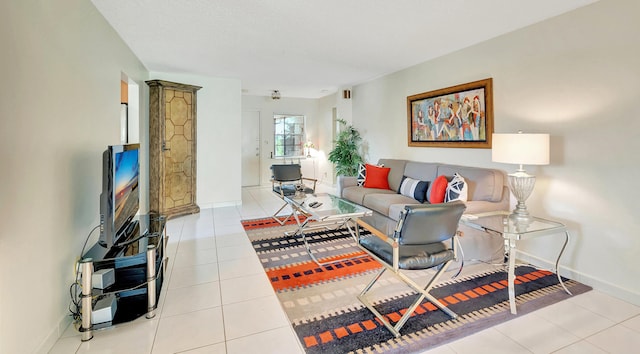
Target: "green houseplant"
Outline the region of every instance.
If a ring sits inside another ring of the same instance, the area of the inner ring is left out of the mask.
[[[340,119],[336,120],[343,126],[335,141],[335,146],[328,156],[328,160],[335,164],[335,175],[356,176],[358,172],[358,165],[363,162],[359,149],[362,138],[358,130],[351,125],[347,125],[347,121]]]

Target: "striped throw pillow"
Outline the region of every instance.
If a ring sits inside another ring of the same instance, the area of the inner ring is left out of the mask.
[[[398,193],[412,198],[422,203],[426,200],[426,192],[429,185],[429,181],[423,181],[404,176],[403,177],[398,192]]]

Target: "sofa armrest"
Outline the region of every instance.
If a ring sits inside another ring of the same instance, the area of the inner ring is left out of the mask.
[[[508,187],[504,186],[503,189],[503,195],[500,201],[496,202],[482,201],[471,201],[466,202],[467,208],[464,213],[471,214],[476,214],[495,211],[508,211],[510,204],[510,193]]]
[[[357,177],[353,176],[344,176],[340,175],[338,176],[337,177],[337,193],[339,197],[343,197],[343,196],[342,192],[344,188],[353,186],[357,186]]]

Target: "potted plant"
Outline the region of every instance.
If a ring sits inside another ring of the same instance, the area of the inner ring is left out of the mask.
[[[336,120],[343,126],[335,141],[335,146],[328,156],[328,160],[335,164],[335,171],[336,175],[352,176],[356,176],[358,172],[358,165],[364,161],[359,151],[360,142],[363,140],[358,130],[351,125],[347,125],[347,121],[340,119]]]

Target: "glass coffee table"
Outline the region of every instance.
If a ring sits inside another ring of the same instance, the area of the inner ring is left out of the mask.
[[[358,218],[372,215],[372,211],[364,207],[330,194],[324,193],[308,194],[301,198],[296,198],[296,196],[285,196],[284,199],[291,207],[297,224],[297,231],[287,234],[291,236],[300,236],[310,257],[316,264],[321,265],[327,264],[333,262],[327,262],[321,263],[315,256],[312,251],[306,236],[307,231],[325,228],[338,228],[345,226],[353,239],[357,244],[357,235],[353,228],[357,227],[356,222]]]
[[[487,232],[501,235],[504,239],[505,249],[505,255],[508,260],[508,289],[511,313],[516,315],[515,292],[515,267],[516,251],[537,259],[541,259],[517,249],[517,241],[543,236],[564,234],[565,239],[556,259],[554,272],[556,273],[560,284],[569,295],[573,295],[565,286],[559,272],[559,261],[570,239],[569,233],[565,225],[558,222],[536,217],[531,217],[527,222],[522,222],[516,219],[510,217],[510,213],[506,211],[500,211],[498,212],[493,212],[474,214],[466,214],[462,216],[461,223],[475,229]]]

